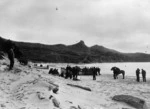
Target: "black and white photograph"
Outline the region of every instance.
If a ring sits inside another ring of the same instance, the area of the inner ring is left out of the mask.
[[[1,0],[0,3],[0,109],[150,109],[150,0]]]

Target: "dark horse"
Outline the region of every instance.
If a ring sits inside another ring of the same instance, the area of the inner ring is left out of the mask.
[[[111,69],[113,72],[114,79],[118,79],[118,75],[121,74],[123,75],[123,80],[125,77],[125,71],[124,70],[120,70],[120,69],[116,67],[112,67]]]

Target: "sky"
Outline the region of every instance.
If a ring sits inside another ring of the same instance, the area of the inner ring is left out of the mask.
[[[1,37],[17,41],[30,42],[40,43],[52,45],[55,44],[62,44],[69,45],[74,44],[82,40],[84,41],[87,46],[100,45],[122,52],[137,52],[150,53],[150,0],[0,0],[0,35]]]

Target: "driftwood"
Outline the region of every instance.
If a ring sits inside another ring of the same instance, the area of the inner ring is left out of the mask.
[[[87,87],[79,86],[79,85],[67,84],[68,85],[74,87],[80,88],[88,91],[91,91],[91,89]]]
[[[73,106],[71,106],[70,109],[79,109],[77,107]]]
[[[48,83],[56,87],[58,87],[60,86],[50,81],[48,81]]]
[[[112,98],[112,99],[116,101],[119,101],[124,102],[138,109],[147,109],[146,103],[145,100],[135,97],[128,95],[117,95]]]

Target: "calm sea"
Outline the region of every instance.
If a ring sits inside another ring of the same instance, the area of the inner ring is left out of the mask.
[[[102,68],[101,69],[101,74],[111,74],[113,73],[110,69],[114,66],[118,67],[123,70],[125,70],[126,74],[126,76],[135,76],[135,72],[137,68],[146,70],[147,76],[149,79],[150,77],[150,62],[129,62],[125,63],[100,63],[84,64],[70,64],[68,65],[74,66],[76,65],[82,67],[82,68],[86,66],[89,67],[93,67],[93,66]],[[59,63],[59,64],[50,63],[50,67],[51,66],[59,68],[61,67],[65,67],[69,64],[64,63],[66,64]]]

